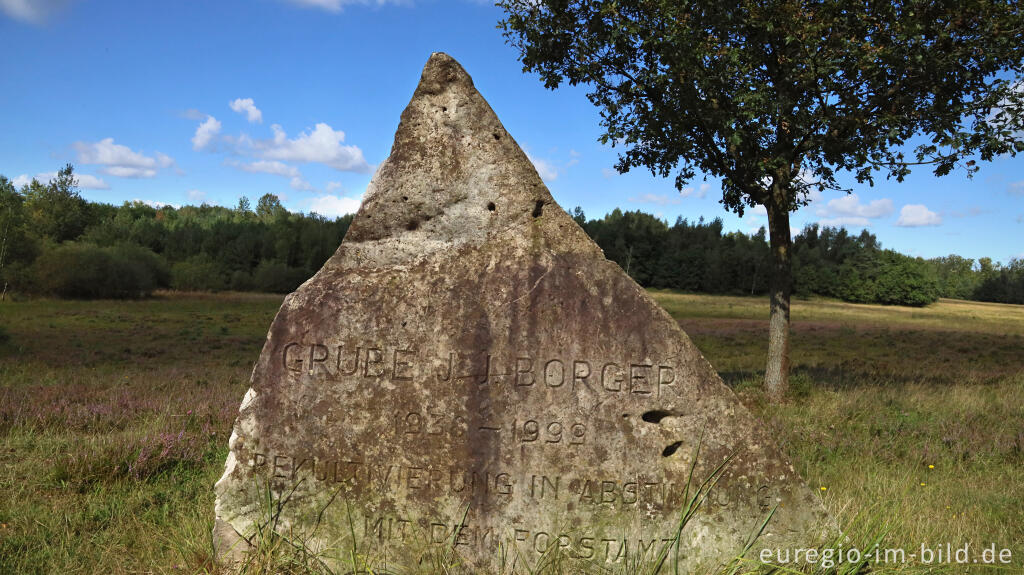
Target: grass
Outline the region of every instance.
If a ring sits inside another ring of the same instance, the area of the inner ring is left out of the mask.
[[[164,294],[153,299],[130,302],[74,302],[42,300],[0,303],[0,413],[0,573],[184,573],[216,571],[210,543],[214,482],[222,472],[228,433],[280,297],[238,294],[208,295]],[[767,422],[799,471],[848,530],[852,542],[865,547],[884,534],[880,545],[917,552],[922,544],[1008,548],[1014,556],[1009,572],[1024,572],[1024,307],[943,300],[926,308],[867,306],[820,300],[798,300],[793,303],[793,394],[783,406],[768,406],[759,390],[766,340],[767,300],[652,292],[656,299],[675,317],[740,398]],[[962,567],[911,567],[908,572],[963,572]]]

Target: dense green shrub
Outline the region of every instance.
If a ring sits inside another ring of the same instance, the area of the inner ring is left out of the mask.
[[[304,281],[310,277],[311,273],[304,269],[290,267],[280,262],[271,260],[263,260],[256,268],[253,275],[254,283],[257,290],[266,292],[281,293],[288,293],[295,290]]]
[[[983,280],[982,274],[975,270],[975,260],[952,254],[948,256],[935,258],[927,261],[932,270],[938,283],[940,297],[962,299],[972,299]]]
[[[66,298],[135,298],[147,295],[167,281],[166,265],[158,255],[142,247],[126,245],[105,248],[83,243],[67,243],[59,245],[47,247],[31,266],[31,273],[34,292]]]
[[[939,298],[939,285],[933,271],[923,260],[906,256],[890,250],[880,252],[878,259],[878,272],[874,282],[874,302],[894,305],[923,306],[932,303]]]
[[[229,284],[229,288],[234,291],[253,291],[256,286],[250,273],[240,270],[236,270],[231,275]]]
[[[215,261],[204,253],[174,264],[171,269],[171,287],[176,290],[187,291],[217,291],[224,290],[227,286],[227,280],[225,270]]]
[[[847,260],[840,266],[836,291],[834,295],[846,301],[857,303],[876,303],[892,305],[923,306],[936,301],[939,296],[939,285],[932,268],[923,260],[906,256],[890,250],[866,250]]]
[[[140,279],[146,280],[145,290],[149,292],[156,288],[165,288],[170,286],[170,268],[163,258],[149,249],[138,245],[128,244],[119,244],[109,249],[112,256],[127,266],[131,267]]]

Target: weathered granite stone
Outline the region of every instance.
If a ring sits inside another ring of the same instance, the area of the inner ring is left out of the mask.
[[[600,250],[554,201],[531,164],[455,60],[444,54],[432,55],[399,126],[391,154],[376,173],[344,242],[319,272],[285,300],[272,325],[234,429],[224,475],[217,484],[215,540],[221,555],[238,558],[260,524],[303,544],[343,572],[350,570],[353,546],[365,561],[399,570],[426,569],[447,552],[488,573],[554,556],[598,564],[651,560],[663,551],[676,554],[676,531],[694,463],[692,491],[732,454],[718,485],[678,538],[683,565],[708,564],[734,555],[774,507],[778,509],[756,548],[815,543],[825,512],[758,421],[740,403],[673,319]]]

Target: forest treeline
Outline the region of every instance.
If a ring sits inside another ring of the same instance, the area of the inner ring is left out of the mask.
[[[193,291],[239,290],[289,293],[319,269],[340,243],[353,216],[334,218],[288,212],[274,194],[263,195],[254,206],[244,197],[235,208],[208,205],[158,208],[137,201],[118,206],[87,201],[79,195],[70,164],[46,185],[34,180],[19,190],[5,176],[0,176],[0,276],[5,291],[73,298],[118,298],[143,296],[159,288]]]
[[[875,236],[866,230],[852,235],[842,228],[824,227],[812,223],[794,237],[792,256],[795,294],[820,295],[857,303],[875,303],[922,306],[941,297],[1024,304],[1024,260],[1013,259],[1005,266],[988,258],[972,259],[954,255],[930,259],[916,258],[883,248]],[[721,294],[763,294],[768,292],[771,260],[765,228],[751,235],[738,232],[724,232],[722,219],[689,221],[681,217],[672,225],[641,211],[623,212],[617,209],[601,219],[589,220],[578,207],[572,216],[602,248],[608,258],[615,261],[642,286]]]
[[[48,184],[33,181],[17,189],[12,181],[0,175],[0,279],[3,291],[73,298],[123,298],[144,296],[159,288],[212,291],[225,290],[289,293],[310,276],[334,253],[351,223],[352,215],[336,218],[289,212],[272,193],[260,197],[254,207],[244,196],[234,208],[215,206],[154,207],[137,201],[117,206],[87,201],[78,192],[72,166],[68,165]],[[1024,304],[1024,260],[1014,259],[1004,266],[985,257],[977,261],[954,255],[926,260],[883,249],[872,233],[849,234],[845,229],[811,225],[797,234],[793,247],[795,293],[814,294],[858,302],[925,306],[941,297]],[[572,215],[603,250],[642,286],[721,294],[766,294],[771,260],[764,228],[753,234],[724,231],[721,219],[690,221],[680,218],[672,225],[647,213],[614,211],[600,219],[589,220],[578,207]]]

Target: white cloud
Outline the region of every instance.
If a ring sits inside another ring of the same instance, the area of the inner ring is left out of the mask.
[[[287,0],[289,3],[305,7],[317,8],[332,12],[339,12],[344,4],[350,3],[343,0]]]
[[[18,20],[35,24],[43,23],[70,4],[70,0],[0,0],[0,9],[9,17]]]
[[[327,123],[317,123],[312,132],[302,132],[297,138],[289,139],[282,128],[275,124],[271,128],[274,133],[273,139],[268,141],[258,141],[254,143],[263,158],[274,160],[293,161],[303,163],[321,163],[340,171],[349,171],[369,174],[371,168],[364,158],[362,152],[358,147],[341,145],[345,137],[345,132],[333,130]]]
[[[666,194],[661,195],[650,193],[646,193],[638,196],[630,197],[628,201],[638,203],[650,203],[663,206],[668,205],[678,204],[682,201],[680,196],[670,196]]]
[[[570,149],[569,152],[570,159],[566,165],[566,167],[570,167],[575,165],[579,163],[581,157],[580,153],[573,149]]]
[[[343,197],[332,195],[323,195],[310,200],[310,210],[319,214],[330,217],[335,217],[355,212],[360,208],[361,200],[353,198]]]
[[[308,191],[313,189],[309,182],[303,179],[300,171],[296,167],[277,161],[262,160],[249,163],[245,163],[234,161],[228,161],[227,164],[233,167],[252,173],[263,173],[281,176],[290,178],[290,185],[293,189],[301,191]]]
[[[199,121],[204,119],[208,116],[198,110],[190,108],[183,111],[178,115],[185,119],[196,121]]]
[[[108,175],[125,178],[150,178],[155,177],[157,172],[153,169],[118,166],[113,166],[104,168],[99,171]]]
[[[110,189],[109,184],[94,175],[84,174],[73,174],[78,183],[78,187],[85,189]],[[23,174],[16,177],[12,180],[15,186],[19,188],[30,183],[33,178],[42,184],[47,184],[58,175],[54,172],[38,173],[32,178],[27,175]]]
[[[133,150],[126,146],[114,143],[114,138],[106,138],[97,142],[74,142],[73,147],[78,151],[78,159],[80,163],[90,165],[102,165],[100,172],[111,176],[127,178],[151,178],[156,176],[158,169],[171,167],[176,162],[169,156],[158,151],[152,157]]]
[[[205,149],[212,143],[214,139],[219,133],[221,129],[221,123],[212,116],[208,115],[204,121],[198,126],[192,139],[193,149],[198,151]]]
[[[228,162],[228,164],[244,171],[255,173],[264,173],[288,177],[296,177],[300,175],[299,171],[296,167],[277,161],[268,161],[263,160],[250,163],[232,162]]]
[[[703,183],[699,188],[690,187],[686,187],[677,193],[671,194],[664,194],[646,193],[628,198],[628,201],[636,203],[650,203],[658,205],[673,205],[681,203],[682,199],[691,197],[702,198],[706,197],[709,186]]]
[[[84,189],[110,189],[110,186],[104,181],[102,179],[92,175],[86,174],[76,174],[75,177],[78,182],[78,186]]]
[[[908,227],[936,226],[942,224],[942,219],[937,213],[930,211],[924,204],[909,204],[902,207],[896,226]]]
[[[762,216],[745,216],[745,221],[749,226],[748,230],[748,234],[753,235],[757,233],[762,227],[765,227],[765,224],[762,220]]]
[[[796,182],[803,185],[799,190],[796,198],[807,202],[802,208],[815,207],[815,210],[824,199],[824,195],[821,186],[818,181],[810,170],[803,168],[797,175]]]
[[[1009,97],[1001,100],[990,112],[985,121],[997,129],[1014,128],[1020,125],[1019,121],[1012,120],[1017,115],[1011,112],[1015,109],[1019,109],[1024,95],[1024,81],[1019,80],[1009,87]],[[1018,130],[1014,130],[1013,136],[1020,138],[1023,134]],[[1004,113],[1003,118],[999,119],[997,117],[1000,113]],[[1007,110],[1011,113],[1006,114]]]
[[[303,7],[319,9],[334,13],[340,12],[344,6],[355,4],[360,4],[364,5],[368,4],[373,5],[397,4],[408,3],[409,0],[285,0],[289,3]]]
[[[340,171],[348,171],[360,173],[372,173],[372,166],[365,160],[361,148],[351,145],[343,145],[345,133],[325,123],[317,123],[313,129],[304,131],[294,138],[290,138],[279,124],[272,124],[273,137],[269,139],[255,139],[246,134],[219,136],[223,125],[211,115],[198,126],[192,141],[194,150],[223,151],[253,157],[280,165],[282,162],[319,163]],[[250,122],[262,122],[262,113],[255,106],[251,98],[233,100],[229,105],[234,111],[246,114]],[[254,162],[247,171],[261,171],[294,177],[291,173],[286,174],[281,171],[270,171],[259,169],[259,162]],[[296,180],[293,185],[305,190],[308,184]],[[221,145],[212,146],[215,142]]]
[[[883,199],[873,200],[867,204],[862,204],[857,194],[850,194],[842,197],[829,200],[827,204],[817,209],[816,214],[821,218],[820,223],[824,225],[837,226],[865,227],[870,225],[870,220],[888,216],[893,213],[894,207],[891,199]]]
[[[818,223],[823,226],[838,227],[869,227],[871,224],[868,218],[855,216],[841,216],[839,217],[818,219]]]
[[[711,188],[710,184],[705,182],[700,185],[698,191],[697,197],[702,199],[706,197]]]
[[[327,182],[326,187],[325,185],[327,191],[330,192],[342,188],[342,184],[339,182],[333,181],[329,181],[331,182]]]
[[[978,206],[970,206],[967,211],[960,210],[956,210],[948,212],[947,215],[954,218],[960,218],[973,217],[988,213],[990,212]]]
[[[253,123],[262,123],[262,112],[256,107],[252,98],[239,98],[229,103],[230,108],[237,113],[242,113],[246,114],[248,122]]]
[[[191,202],[206,203],[206,193],[196,189],[187,190],[186,194],[188,198]]]
[[[612,178],[620,174],[615,170],[610,168],[601,168],[601,174],[603,178],[608,179]]]
[[[702,199],[706,197],[709,186],[706,184],[702,184],[699,188],[687,187],[683,188],[679,193],[682,198],[695,197]]]
[[[159,209],[166,206],[169,206],[176,209],[180,208],[180,205],[172,204],[164,202],[152,200],[147,200],[135,198],[131,202],[136,202],[144,204],[154,208]]]
[[[555,181],[559,174],[557,167],[549,161],[535,157],[528,153],[527,156],[544,182],[547,182]]]
[[[1009,183],[1007,190],[1009,194],[1014,195],[1024,195],[1024,180]]]

